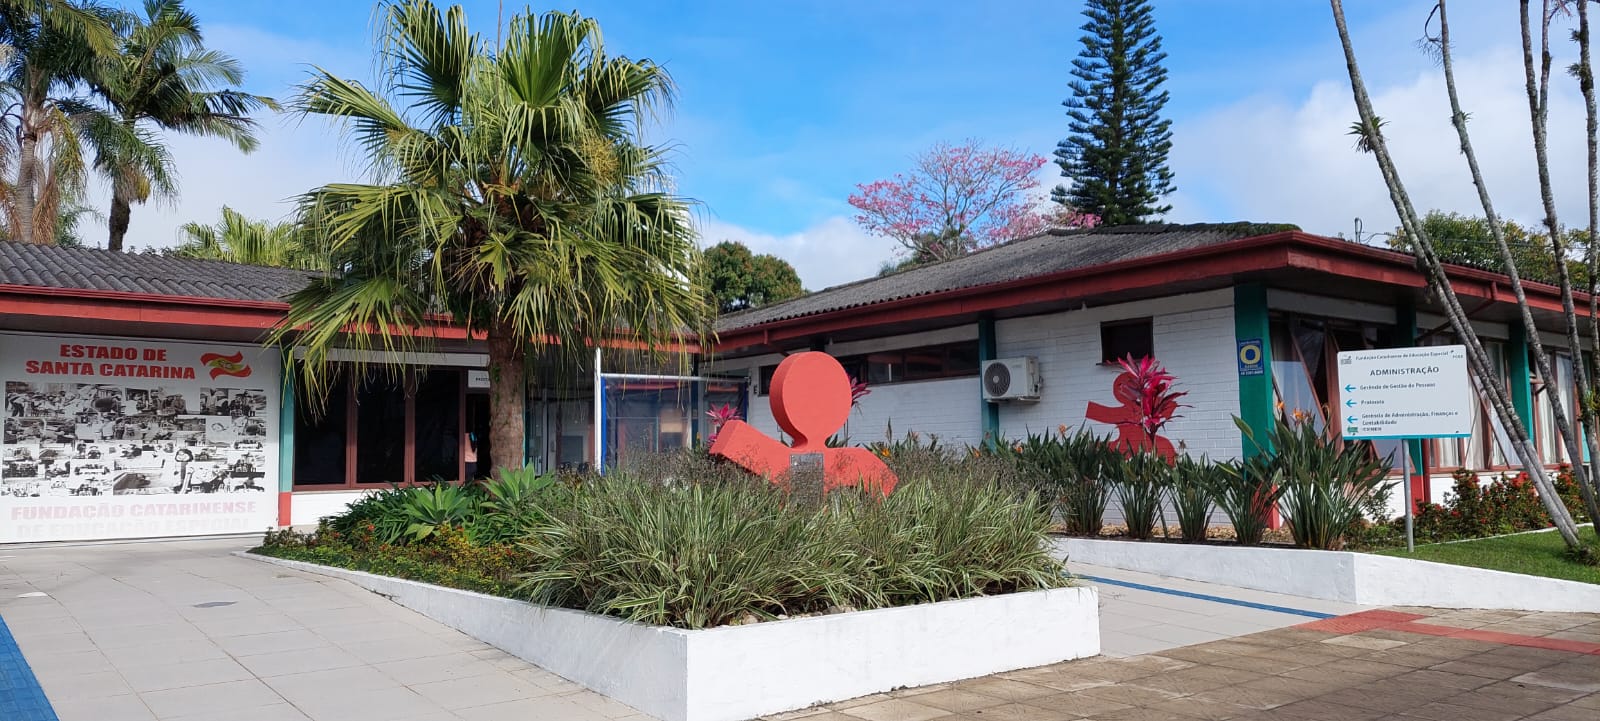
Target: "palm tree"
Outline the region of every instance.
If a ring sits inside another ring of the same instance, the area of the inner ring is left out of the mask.
[[[238,86],[243,80],[243,70],[235,59],[223,53],[205,49],[197,18],[183,6],[182,0],[144,0],[143,17],[130,16],[121,39],[121,52],[100,62],[94,83],[114,122],[105,132],[93,165],[111,182],[112,194],[109,216],[109,250],[121,250],[129,225],[132,204],[146,202],[153,194],[166,197],[176,192],[176,177],[170,156],[145,123],[176,132],[223,138],[245,153],[258,147],[251,113],[265,108],[277,110],[275,100],[230,89],[213,89],[220,85]]]
[[[191,222],[179,227],[179,233],[185,240],[169,252],[180,257],[220,260],[247,264],[306,269],[322,269],[324,257],[304,242],[304,235],[295,223],[253,220],[224,205],[221,211],[221,218],[215,226]]]
[[[0,52],[5,62],[0,77],[0,98],[5,106],[0,118],[7,132],[0,133],[0,215],[6,237],[24,242],[53,243],[60,210],[78,200],[85,177],[79,136],[98,127],[95,110],[83,100],[70,94],[77,84],[87,79],[95,59],[114,50],[112,26],[119,13],[101,5],[60,0],[0,0]]]
[[[522,448],[526,364],[535,351],[576,359],[617,331],[656,351],[700,328],[710,313],[705,291],[697,285],[699,256],[686,200],[672,194],[661,148],[642,143],[641,123],[670,101],[673,87],[666,71],[651,61],[608,55],[595,20],[558,12],[513,17],[499,48],[470,31],[460,6],[442,11],[426,0],[386,2],[379,11],[379,83],[373,89],[317,69],[296,102],[301,111],[343,121],[371,164],[372,183],[323,185],[301,198],[301,218],[308,231],[327,245],[332,274],[294,295],[273,340],[305,347],[302,371],[314,390],[327,383],[329,352],[340,346],[410,350],[427,342],[415,329],[444,317],[487,339],[491,372],[491,447]],[[519,467],[524,460],[517,454],[496,463]]]

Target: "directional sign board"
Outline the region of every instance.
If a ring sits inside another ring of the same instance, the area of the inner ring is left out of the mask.
[[[1453,345],[1343,352],[1338,354],[1338,381],[1341,392],[1339,414],[1344,437],[1351,439],[1403,439],[1470,436],[1472,427],[1470,395],[1473,391],[1469,382],[1465,346]]]

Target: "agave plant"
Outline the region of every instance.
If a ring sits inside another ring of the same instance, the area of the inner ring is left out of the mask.
[[[477,510],[477,504],[473,493],[460,486],[444,483],[439,483],[424,487],[416,487],[409,490],[404,508],[404,514],[411,521],[406,531],[415,540],[423,540],[437,533],[442,527],[463,525],[473,519]]]

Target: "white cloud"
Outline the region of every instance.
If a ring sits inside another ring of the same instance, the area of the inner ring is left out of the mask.
[[[743,243],[754,252],[775,255],[786,260],[795,267],[806,289],[813,291],[875,275],[883,263],[895,255],[898,244],[893,240],[868,234],[846,217],[832,217],[796,233],[778,236],[758,232],[711,218],[701,219],[700,228],[704,243],[708,246],[723,240],[733,240]]]
[[[309,121],[303,124],[284,118],[267,118],[258,134],[260,145],[254,153],[244,155],[222,140],[168,135],[167,144],[180,174],[178,201],[157,201],[134,207],[126,243],[137,248],[174,246],[178,241],[177,230],[185,222],[215,223],[224,204],[252,218],[285,220],[293,213],[295,197],[321,184],[356,180],[358,168],[342,152],[335,133]],[[101,214],[109,207],[109,189],[101,179],[94,178],[86,199]],[[104,248],[106,234],[103,220],[86,220],[80,232],[88,244]]]
[[[1296,223],[1310,232],[1351,234],[1354,217],[1361,217],[1368,232],[1391,231],[1397,224],[1395,212],[1373,157],[1356,151],[1348,127],[1358,119],[1347,80],[1316,83],[1305,97],[1291,103],[1257,97],[1220,108],[1175,126],[1173,165],[1182,187],[1173,197],[1173,220],[1248,220]],[[1526,223],[1539,223],[1542,216],[1519,49],[1502,45],[1467,54],[1458,48],[1456,71],[1463,108],[1470,116],[1469,132],[1499,214]],[[1386,120],[1385,136],[1413,203],[1421,213],[1434,208],[1478,215],[1483,213],[1453,129],[1441,71],[1420,63],[1423,69],[1410,78],[1369,86],[1377,115]],[[1559,70],[1565,64],[1558,61],[1552,73],[1549,146],[1552,176],[1565,224],[1586,224],[1582,105],[1574,81]]]

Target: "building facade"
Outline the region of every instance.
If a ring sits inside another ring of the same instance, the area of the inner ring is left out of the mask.
[[[672,362],[610,348],[577,365],[532,360],[522,449],[489,448],[487,387],[492,375],[482,341],[446,324],[425,330],[434,338],[428,353],[336,356],[352,371],[313,389],[295,372],[294,351],[261,345],[287,308],[283,298],[307,284],[307,273],[214,262],[0,242],[0,381],[6,385],[5,432],[0,442],[0,542],[209,534],[313,523],[373,489],[393,484],[480,477],[508,457],[547,469],[617,465],[639,454],[693,446],[710,430],[705,411],[726,405],[775,436],[766,393],[772,371],[787,353],[828,351],[870,387],[843,430],[853,444],[916,433],[959,446],[1079,426],[1116,437],[1131,410],[1117,395],[1118,358],[1151,356],[1176,375],[1186,406],[1163,434],[1180,451],[1225,460],[1256,452],[1234,419],[1260,429],[1284,412],[1302,411],[1323,427],[1341,400],[1333,366],[1338,351],[1456,342],[1410,256],[1274,226],[1228,224],[1107,228],[1040,235],[950,261],[837,287],[720,319],[715,345]],[[1569,461],[1551,428],[1554,403],[1573,408],[1572,355],[1562,349],[1559,300],[1554,287],[1526,284],[1536,323],[1557,355],[1555,378],[1541,379],[1530,368],[1527,343],[1504,277],[1478,269],[1452,268],[1452,280],[1549,466]],[[1480,408],[1471,438],[1409,443],[1410,478],[1419,497],[1441,497],[1450,471],[1512,471],[1502,428]],[[986,401],[982,370],[994,360],[1012,360],[1038,383],[1016,400]]]

